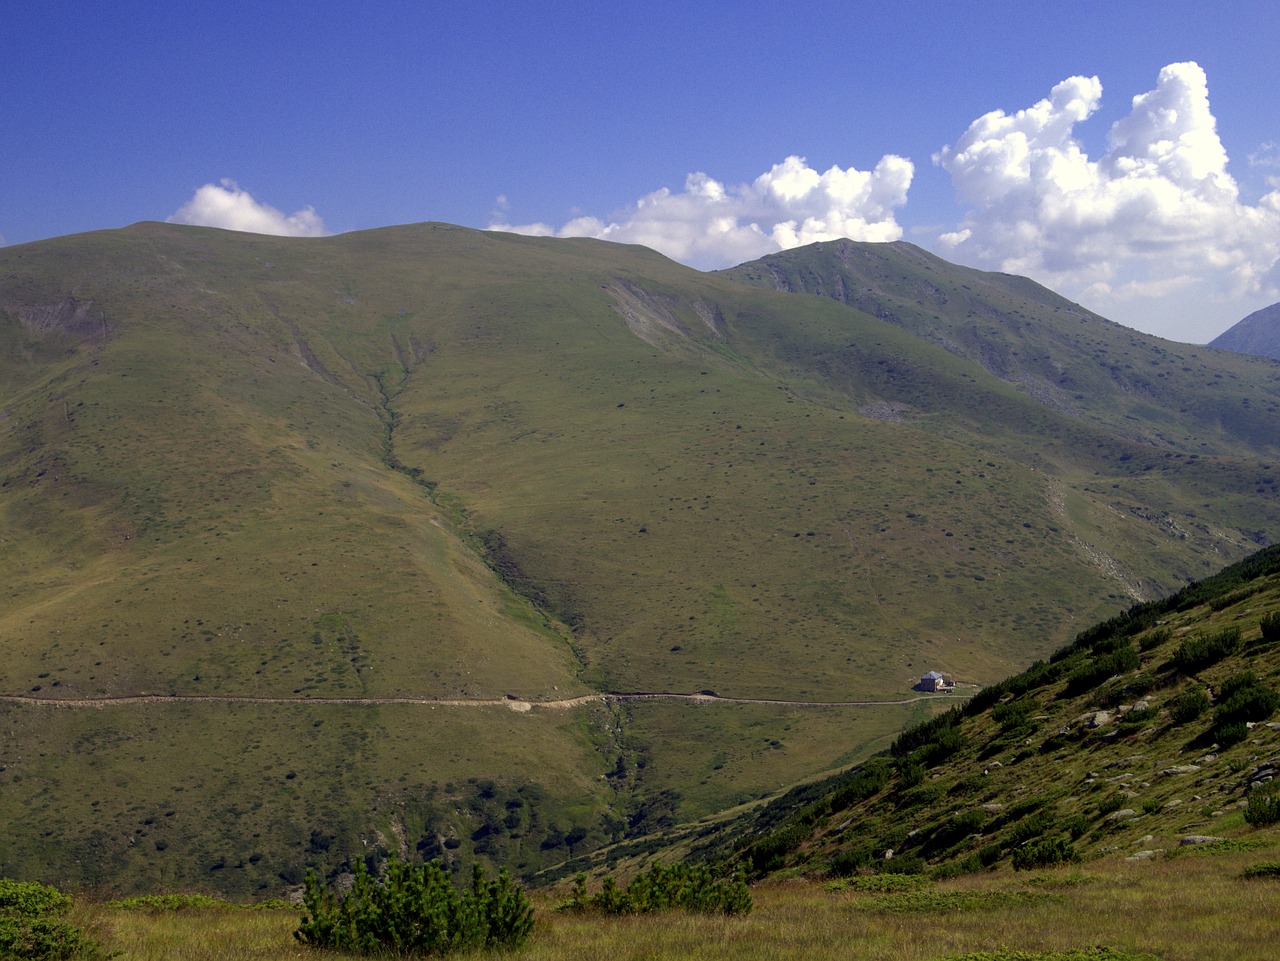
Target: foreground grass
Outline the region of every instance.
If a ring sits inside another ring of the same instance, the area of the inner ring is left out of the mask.
[[[1099,945],[1167,961],[1267,961],[1274,958],[1275,906],[1280,884],[1270,879],[1243,880],[1240,873],[1263,858],[1258,852],[1244,851],[1210,857],[1186,856],[1144,863],[1102,862],[1032,875],[1000,873],[929,885],[924,899],[919,889],[895,894],[849,888],[833,892],[816,883],[798,881],[760,887],[753,892],[756,908],[748,918],[705,917],[678,913],[643,917],[608,917],[558,913],[550,896],[539,899],[537,925],[527,946],[509,957],[534,961],[674,959],[756,959],[774,961],[845,956],[874,961],[935,961],[969,953],[1012,949],[1039,952],[1065,952]],[[127,911],[103,905],[83,905],[76,920],[122,959],[323,959],[341,956],[305,948],[292,941],[299,914],[290,910],[196,909],[176,911]]]

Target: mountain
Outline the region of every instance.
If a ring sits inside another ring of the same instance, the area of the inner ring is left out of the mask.
[[[1280,359],[1280,303],[1260,309],[1249,315],[1210,342],[1209,346],[1223,350]]]
[[[266,891],[374,848],[493,860],[525,873],[623,837],[705,815],[869,755],[929,709],[910,688],[929,669],[988,685],[1062,645],[1083,626],[1200,578],[1276,539],[1280,376],[1273,362],[1148,338],[1095,317],[1025,281],[967,272],[900,245],[856,247],[895,317],[687,269],[643,248],[419,224],[316,239],[275,238],[161,223],[0,248],[0,643],[0,784],[0,872],[137,888],[162,883]],[[940,292],[932,301],[917,288],[926,273]]]
[[[779,872],[841,878],[866,873],[956,875],[1008,866],[1031,869],[1107,855],[1139,860],[1195,849],[1274,847],[1280,837],[1280,792],[1274,791],[1280,753],[1280,549],[1273,547],[1162,600],[1141,604],[1084,632],[1049,658],[903,733],[889,749],[849,771],[794,788],[767,804],[688,832],[676,844],[681,853],[742,866],[757,877]],[[626,855],[626,847],[608,852],[614,860]]]
[[[1210,392],[1195,403],[1181,403],[1179,397],[1225,377],[1205,350],[1155,338],[1107,321],[1027,278],[953,265],[909,243],[872,244],[838,240],[775,254],[722,273],[755,286],[826,297],[864,311],[978,365],[991,374],[1063,414],[1105,426],[1110,432],[1149,444],[1195,448],[1225,426],[1231,432],[1267,444],[1266,429],[1239,396],[1224,404]],[[1181,434],[1159,409],[1180,413]]]

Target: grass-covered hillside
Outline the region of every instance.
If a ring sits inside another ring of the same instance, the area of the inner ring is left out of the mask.
[[[683,843],[707,856],[744,866],[756,876],[818,876],[843,885],[880,890],[866,876],[911,874],[945,878],[1003,869],[1032,870],[1104,859],[1132,862],[1207,852],[1274,851],[1280,844],[1280,605],[1280,549],[1270,548],[1166,599],[1142,604],[1085,631],[1050,657],[900,735],[889,749],[850,771],[800,787],[738,818],[690,834]]]
[[[826,299],[769,291],[684,268],[640,247],[486,233],[431,223],[300,241],[154,223],[0,249],[0,645],[0,871],[133,889],[173,882],[247,893],[295,881],[308,863],[330,869],[371,847],[466,860],[476,855],[529,872],[610,841],[719,810],[867,755],[927,711],[910,689],[931,668],[987,684],[1057,648],[1085,625],[1205,575],[1276,538],[1280,373],[1274,363],[1146,339],[1046,297],[1019,301],[1019,349],[1053,354],[1062,313],[1091,351],[1070,357],[1070,403],[926,332]],[[739,701],[600,701],[600,692],[706,692]]]
[[[887,321],[974,363],[1050,407],[1113,432],[1159,446],[1180,446],[1193,454],[1233,449],[1241,440],[1263,450],[1274,441],[1268,416],[1275,413],[1276,397],[1255,395],[1246,386],[1257,367],[1201,347],[1172,343],[1111,323],[1027,278],[953,265],[907,242],[879,244],[839,240],[783,252],[724,271],[727,276],[756,286],[828,297]],[[1256,354],[1275,355],[1265,350],[1245,350],[1219,342],[1212,346]],[[1255,330],[1266,328],[1259,311]]]

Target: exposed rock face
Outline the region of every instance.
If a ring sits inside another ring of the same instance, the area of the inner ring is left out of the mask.
[[[44,336],[65,335],[77,336],[87,339],[106,339],[108,332],[106,321],[92,300],[81,300],[74,298],[67,298],[58,303],[30,305],[17,305],[14,309],[23,327],[31,333]]]

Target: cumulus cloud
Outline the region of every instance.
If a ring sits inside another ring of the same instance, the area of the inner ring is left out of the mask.
[[[998,109],[975,120],[954,146],[946,146],[932,159],[950,174],[960,201],[971,208],[962,224],[939,238],[939,253],[966,262],[1031,276],[1111,316],[1124,316],[1128,306],[1142,301],[1153,321],[1174,297],[1199,303],[1237,299],[1263,300],[1280,298],[1280,190],[1272,191],[1253,206],[1242,203],[1211,113],[1205,72],[1194,62],[1172,64],[1161,70],[1154,89],[1133,98],[1131,112],[1111,126],[1106,155],[1091,160],[1072,132],[1101,106],[1102,86],[1097,77],[1072,77],[1056,85],[1046,99],[1010,115]],[[1163,330],[1169,337],[1185,334],[1188,330]]]
[[[310,237],[323,236],[326,232],[323,222],[310,205],[289,215],[256,200],[232,180],[224,179],[218,184],[209,183],[198,188],[192,198],[168,218],[168,222],[213,227],[246,232],[283,236]]]
[[[726,267],[773,252],[815,242],[844,238],[872,241],[894,241],[903,235],[893,212],[905,203],[914,171],[911,160],[886,154],[870,172],[834,166],[822,173],[808,166],[803,157],[791,156],[747,184],[728,186],[704,173],[690,173],[681,191],[663,188],[643,197],[608,221],[588,216],[573,219],[557,228],[545,223],[514,225],[498,221],[489,228],[539,236],[586,237],[646,245],[686,264],[703,269]],[[499,211],[505,212],[506,197],[502,197]]]

